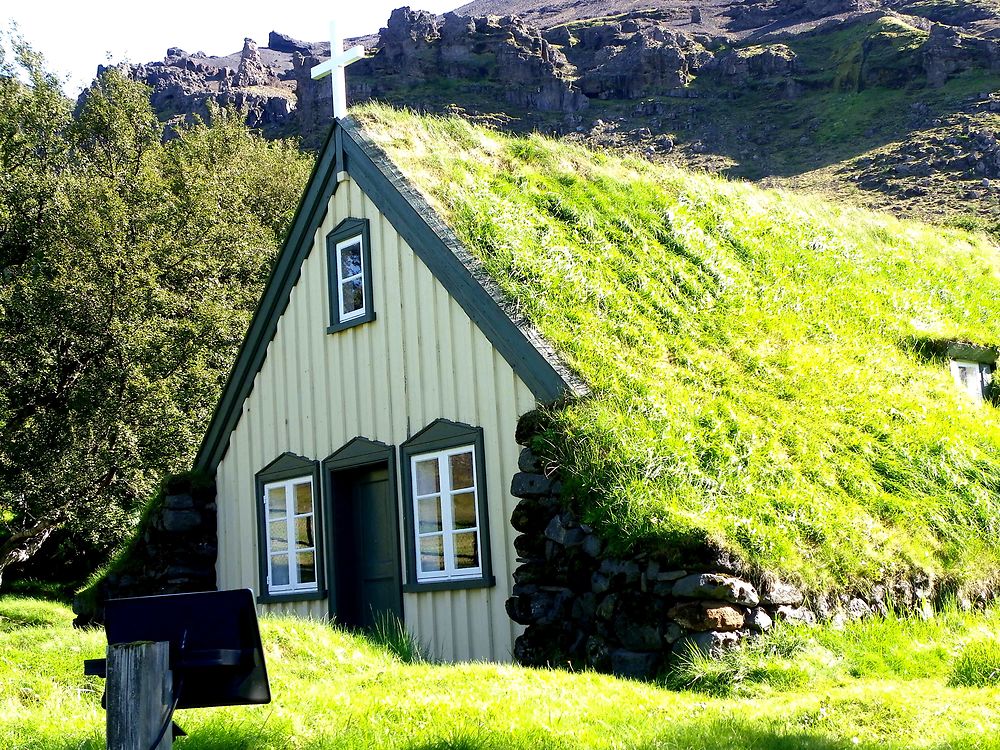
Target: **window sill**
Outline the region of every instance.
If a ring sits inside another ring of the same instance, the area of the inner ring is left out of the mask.
[[[361,316],[342,322],[334,323],[327,327],[326,332],[329,334],[335,333],[376,320],[376,313],[372,311]]]
[[[494,576],[490,576],[465,579],[441,580],[418,583],[408,583],[403,585],[403,593],[416,593],[470,589],[495,587],[496,583]]]
[[[258,595],[256,600],[258,604],[266,604],[286,602],[309,601],[321,600],[326,598],[326,592],[322,590],[315,590],[311,591],[295,591],[275,593],[267,593]]]

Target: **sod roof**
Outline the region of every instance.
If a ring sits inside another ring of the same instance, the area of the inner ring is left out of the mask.
[[[757,566],[823,590],[919,569],[961,582],[985,580],[1000,572],[1000,438],[994,405],[976,405],[956,389],[942,350],[947,341],[1000,345],[1000,251],[984,236],[911,222],[786,192],[768,190],[628,158],[616,157],[541,136],[513,137],[454,118],[427,117],[374,105],[352,110],[367,134],[414,184],[571,368],[590,386],[593,395],[559,406],[547,454],[559,464],[581,512],[621,548],[715,540]]]

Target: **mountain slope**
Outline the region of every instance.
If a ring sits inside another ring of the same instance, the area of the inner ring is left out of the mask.
[[[1000,165],[994,147],[1000,109],[1000,14],[995,0],[959,3],[948,0],[711,0],[693,5],[673,1],[596,3],[584,0],[550,2],[477,0],[444,17],[398,8],[378,35],[363,39],[371,55],[349,69],[351,101],[379,100],[430,111],[458,112],[517,131],[539,130],[604,147],[747,178],[826,192],[899,213],[945,220],[973,216],[986,226],[1000,222]],[[242,52],[219,58],[172,49],[163,62],[131,67],[131,75],[152,85],[154,105],[164,119],[207,113],[209,102],[246,108],[250,123],[276,135],[301,134],[307,146],[318,144],[332,111],[327,84],[309,79],[309,68],[329,55],[329,45],[301,42],[273,32],[264,48],[247,39]]]

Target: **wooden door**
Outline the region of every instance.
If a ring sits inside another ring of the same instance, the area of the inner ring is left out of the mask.
[[[387,465],[376,466],[338,473],[334,482],[337,526],[334,542],[337,575],[335,617],[338,622],[350,626],[371,628],[388,616],[402,620],[402,607],[397,508]]]

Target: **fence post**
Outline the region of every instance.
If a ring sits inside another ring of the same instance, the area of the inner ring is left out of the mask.
[[[172,678],[169,666],[169,642],[137,642],[109,646],[107,660],[107,750],[149,750],[166,717],[172,701]],[[169,727],[155,750],[172,750],[172,733]]]

